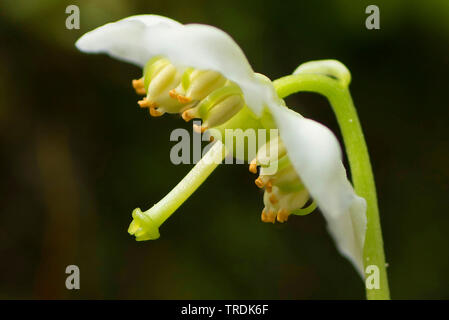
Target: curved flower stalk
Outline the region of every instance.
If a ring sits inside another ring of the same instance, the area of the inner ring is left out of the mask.
[[[341,149],[335,136],[328,128],[289,109],[278,95],[272,83],[268,78],[254,72],[241,49],[228,34],[212,26],[193,24],[183,25],[168,18],[152,15],[142,15],[132,17],[102,26],[82,36],[75,45],[82,51],[92,53],[106,53],[115,58],[135,64],[143,68],[143,77],[132,82],[136,92],[146,96],[138,103],[142,107],[149,108],[151,116],[159,116],[165,113],[179,113],[187,121],[194,118],[203,119],[203,124],[198,131],[254,128],[279,129],[279,136],[271,138],[250,161],[250,171],[255,173],[260,169],[256,184],[264,190],[264,208],[261,219],[266,222],[285,222],[290,214],[302,215],[310,213],[317,204],[326,219],[328,228],[342,254],[350,260],[363,278],[363,251],[366,227],[366,202],[354,192],[341,161]],[[212,171],[214,166],[199,162],[176,188],[157,204],[145,212],[135,209],[129,231],[138,241],[159,238],[158,226],[174,212]],[[348,74],[330,66],[330,72],[343,81],[347,81]],[[276,173],[268,172],[267,163],[275,163],[279,169]],[[217,147],[211,149],[206,157],[224,159],[216,156]]]

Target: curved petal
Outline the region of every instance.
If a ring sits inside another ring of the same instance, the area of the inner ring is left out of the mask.
[[[84,52],[91,53],[105,53],[114,58],[135,64],[142,67],[152,56],[157,55],[157,48],[152,48],[144,44],[145,35],[148,29],[157,26],[163,26],[166,28],[174,28],[182,26],[180,23],[166,17],[155,15],[135,15],[113,23],[109,23],[93,30],[83,35],[75,44],[78,49]]]
[[[146,35],[146,44],[150,47],[158,48],[159,54],[166,56],[170,61],[176,65],[194,67],[198,69],[209,70],[214,70],[223,74],[228,79],[237,83],[242,90],[247,104],[257,115],[261,114],[264,105],[270,98],[274,91],[272,85],[258,79],[241,49],[237,44],[228,34],[221,30],[212,26],[196,24],[189,24],[177,29],[167,28],[161,25],[148,28],[148,32]]]
[[[265,104],[274,102],[275,92],[270,82],[261,81],[255,74],[241,49],[233,39],[225,32],[212,26],[197,24],[182,25],[170,19],[154,15],[143,15],[130,17],[120,21],[102,26],[84,35],[77,41],[76,46],[82,51],[93,53],[106,53],[113,57],[142,66],[153,56],[162,55],[166,57],[175,65],[185,67],[192,67],[205,70],[213,70],[222,73],[225,77],[238,84],[242,90],[248,105],[259,116]]]
[[[366,228],[366,203],[364,199],[356,195],[346,175],[346,171],[341,161],[341,152],[339,144],[333,133],[326,127],[315,121],[305,118],[283,106],[271,108],[272,113],[279,128],[281,137],[287,150],[290,160],[313,198],[320,208],[327,222],[328,230],[333,237],[340,252],[352,262],[363,278],[363,251]]]

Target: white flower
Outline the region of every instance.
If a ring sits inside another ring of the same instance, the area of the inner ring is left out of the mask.
[[[335,136],[328,128],[312,120],[308,119],[285,107],[277,95],[271,82],[255,74],[241,49],[228,34],[212,26],[193,24],[183,25],[171,19],[154,15],[141,15],[127,18],[114,23],[107,24],[83,35],[75,45],[82,51],[92,53],[106,53],[115,58],[144,67],[152,57],[163,56],[179,69],[191,67],[201,70],[209,70],[218,72],[239,86],[242,91],[247,106],[259,117],[265,108],[272,115],[277,127],[291,163],[311,196],[315,201],[325,217],[329,231],[335,240],[339,251],[351,261],[363,277],[363,252],[366,224],[366,204],[364,199],[356,195],[347,177],[341,159],[341,149]]]

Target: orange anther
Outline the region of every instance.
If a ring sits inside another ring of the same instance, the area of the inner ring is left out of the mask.
[[[287,221],[288,219],[288,215],[289,217],[287,210],[283,209],[282,209],[278,211],[277,216],[277,221],[282,223]]]
[[[256,187],[263,188],[265,184],[264,184],[263,180],[259,177],[255,180],[255,184],[258,186]]]
[[[251,161],[249,167],[249,171],[255,174],[257,173],[257,163],[256,159],[255,159]]]
[[[136,92],[138,94],[142,95],[146,93],[146,91],[144,87],[144,82],[142,78],[141,79],[133,80],[132,81],[132,85]]]
[[[159,111],[154,107],[150,107],[149,111],[151,116],[155,117],[159,117],[163,115],[163,112]]]
[[[172,98],[177,99],[178,95],[178,93],[174,90],[176,89],[173,89],[169,91],[169,96]]]
[[[178,94],[177,96],[177,100],[181,103],[183,104],[191,102],[192,99],[188,97],[181,95]]]
[[[195,117],[191,115],[189,111],[191,110],[187,110],[182,113],[182,118],[187,122],[193,119]]]

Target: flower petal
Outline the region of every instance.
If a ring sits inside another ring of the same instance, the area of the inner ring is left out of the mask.
[[[84,35],[77,41],[76,46],[82,51],[93,53],[107,53],[113,57],[142,66],[152,57],[156,55],[166,56],[175,65],[181,67],[192,67],[204,70],[213,70],[221,73],[228,79],[237,83],[242,90],[247,104],[259,116],[265,105],[274,101],[275,94],[273,86],[269,83],[260,80],[255,74],[241,49],[229,35],[220,29],[208,25],[194,24],[182,25],[168,18],[152,15],[130,17],[120,21],[102,26]]]
[[[345,169],[341,161],[341,149],[335,136],[328,128],[315,121],[305,118],[283,106],[270,109],[279,128],[281,138],[287,150],[290,160],[313,198],[320,208],[327,222],[328,230],[333,237],[340,252],[352,262],[363,278],[363,251],[366,228],[366,203],[364,199],[356,195],[352,186],[347,178]]]
[[[217,71],[230,80],[238,84],[242,90],[247,104],[257,115],[260,115],[265,104],[275,95],[273,86],[269,83],[260,80],[255,74],[241,49],[237,44],[228,34],[221,30],[212,26],[197,24],[189,24],[179,28],[168,28],[162,25],[152,26],[148,28],[145,44],[151,48],[157,48],[158,54],[165,56],[174,64],[179,66],[192,67],[203,70],[212,70]]]
[[[93,53],[106,53],[115,58],[143,67],[152,56],[157,55],[157,48],[152,48],[144,44],[144,39],[148,28],[159,26],[163,26],[167,28],[173,28],[183,26],[179,23],[166,17],[155,15],[135,15],[113,23],[109,23],[93,30],[83,35],[75,44],[78,49],[84,52]]]

